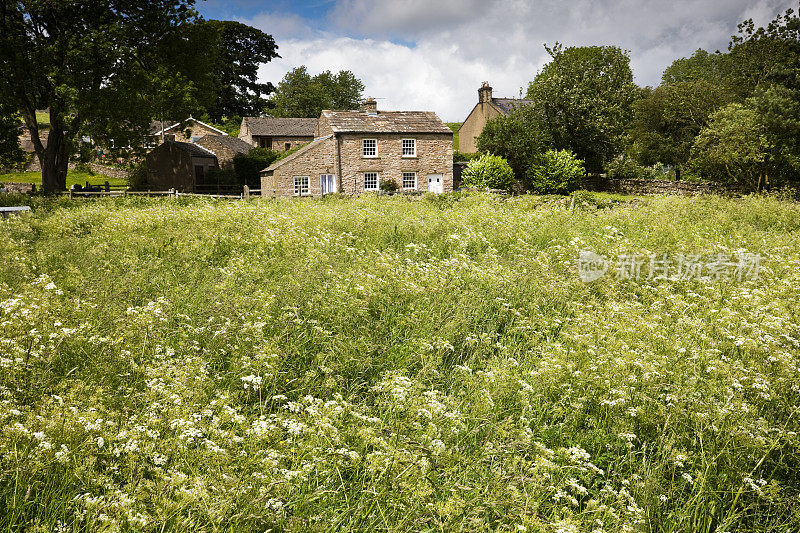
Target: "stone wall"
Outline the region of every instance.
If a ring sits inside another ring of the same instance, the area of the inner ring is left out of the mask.
[[[479,102],[464,122],[458,131],[459,135],[459,151],[463,153],[473,153],[477,152],[476,139],[483,130],[488,121],[500,115],[500,113],[493,105],[483,102]]]
[[[608,178],[601,176],[591,176],[582,180],[579,188],[593,191],[608,192],[636,195],[665,195],[669,194],[678,195],[727,194],[741,194],[740,190],[728,187],[715,183],[665,180],[657,179],[628,179]]]
[[[304,137],[279,137],[281,136],[270,137],[252,136],[252,145],[270,149],[276,152],[284,152],[306,144],[314,139],[312,136]],[[265,143],[262,143],[262,139],[264,139]]]
[[[5,190],[5,192],[12,193],[17,193],[28,194],[35,193],[37,189],[36,184],[27,183],[3,182],[3,187]]]
[[[349,133],[339,135],[341,139],[341,181],[340,192],[348,194],[356,194],[364,192],[364,173],[377,171],[379,182],[392,179],[402,188],[402,172],[413,172],[417,173],[417,185],[413,190],[427,190],[427,175],[432,174],[443,174],[443,192],[451,192],[453,188],[453,157],[452,134],[416,134],[402,133],[380,134],[359,134]],[[377,157],[362,157],[362,139],[377,139]],[[402,157],[402,139],[416,139],[416,157]]]
[[[96,174],[99,174],[107,176],[111,178],[122,179],[127,179],[129,172],[124,169],[102,165],[97,163],[89,163],[88,166],[90,170]]]

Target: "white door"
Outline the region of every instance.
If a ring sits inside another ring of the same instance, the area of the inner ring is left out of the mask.
[[[333,174],[325,174],[320,176],[320,181],[322,193],[323,195],[336,192],[336,185],[335,180]]]
[[[428,184],[428,191],[436,193],[443,193],[443,174],[431,174],[427,176]]]

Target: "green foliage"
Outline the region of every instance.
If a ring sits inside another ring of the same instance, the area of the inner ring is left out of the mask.
[[[38,152],[44,171],[43,188],[48,191],[66,188],[68,156],[75,147],[77,136],[86,132],[96,140],[112,139],[126,130],[128,138],[144,135],[153,116],[169,102],[169,108],[176,111],[191,99],[191,80],[182,73],[198,54],[195,49],[194,56],[179,53],[191,47],[179,39],[183,28],[196,19],[191,0],[154,0],[146,2],[122,0],[111,3],[95,0],[58,0],[47,2],[5,2],[0,20],[0,102],[7,103],[18,111],[38,142],[36,109],[48,108],[50,117],[50,132],[47,148]]]
[[[731,101],[732,95],[723,89],[701,78],[688,81],[674,81],[646,92],[645,96],[634,103],[634,119],[630,128],[630,134],[633,141],[629,150],[642,165],[653,165],[658,161],[674,166],[679,179],[681,169],[689,159],[692,143],[701,130],[708,125],[708,117],[722,106]]]
[[[529,187],[531,183],[525,183],[529,168],[537,162],[540,155],[552,146],[552,139],[549,134],[541,109],[534,106],[523,106],[515,109],[507,115],[502,115],[489,121],[477,139],[477,147],[480,152],[496,154],[506,159],[519,180]]]
[[[247,155],[241,154],[237,154],[233,160],[233,165],[237,184],[243,185],[247,185],[251,188],[260,188],[260,173],[279,158],[279,154],[267,148],[253,147]]]
[[[131,189],[137,191],[148,190],[148,181],[147,166],[145,161],[141,161],[130,170],[127,177],[127,186]]]
[[[242,116],[258,116],[262,114],[267,102],[264,97],[275,91],[272,83],[258,83],[258,70],[260,66],[278,57],[276,44],[272,37],[257,29],[235,21],[227,21],[211,20],[198,23],[212,29],[213,40],[201,44],[213,52],[213,79],[215,99],[206,109],[213,122],[221,122],[227,117],[238,117],[240,122]],[[238,122],[235,127],[240,127]]]
[[[19,120],[14,107],[7,101],[4,102],[2,93],[0,93],[0,169],[9,168],[15,168],[24,161],[24,155],[19,145]]]
[[[537,163],[530,166],[528,170],[528,180],[534,191],[540,194],[567,194],[578,188],[581,178],[586,174],[583,164],[570,150],[548,150],[539,156]]]
[[[711,115],[709,126],[698,135],[693,146],[691,165],[697,173],[708,179],[738,186],[749,191],[758,191],[768,185],[768,165],[771,146],[765,134],[757,112],[738,104],[730,104]]]
[[[463,153],[456,150],[453,154],[453,163],[460,162],[467,162],[478,158],[483,154],[479,153]]]
[[[471,160],[467,165],[462,174],[462,184],[466,187],[484,189],[500,189],[510,191],[514,183],[514,175],[513,171],[506,160],[502,157],[489,154],[482,154],[479,158]]]
[[[564,48],[558,43],[551,48],[546,48],[552,59],[537,75],[528,87],[527,98],[534,100],[532,107],[544,115],[542,123],[556,150],[570,149],[583,161],[590,172],[598,172],[602,170],[604,163],[622,151],[625,145],[625,129],[633,115],[633,103],[639,95],[639,90],[634,83],[628,53],[615,46],[568,47]]]
[[[312,77],[305,66],[300,66],[287,73],[278,85],[276,90],[270,101],[270,115],[279,117],[317,118],[323,109],[347,110],[360,108],[364,86],[362,82],[350,71],[343,70],[334,75],[331,71],[325,71]]]
[[[380,183],[379,187],[381,191],[388,192],[394,192],[400,189],[398,183],[393,179],[383,179]]]
[[[662,179],[667,178],[670,176],[663,171],[663,166],[659,161],[650,166],[644,166],[634,159],[629,157],[619,157],[606,164],[605,171],[608,178],[623,179]]]
[[[71,188],[74,184],[85,185],[87,181],[91,185],[103,185],[107,180],[111,186],[122,187],[128,184],[125,179],[113,178],[105,175],[76,170],[69,170],[67,176],[66,182],[67,188]],[[32,183],[41,188],[42,182],[42,173],[37,171],[29,172],[15,172],[0,174],[0,182]]]
[[[463,123],[457,122],[459,123],[445,123],[453,132],[453,147],[454,151],[458,151],[459,145],[459,130]]]
[[[26,197],[34,212],[2,222],[5,238],[0,240],[0,392],[0,529],[4,531],[421,531],[581,531],[738,532],[800,532],[798,468],[800,325],[797,319],[800,214],[796,204],[765,196],[648,199],[647,204],[611,204],[594,194],[550,201],[530,195],[507,198],[472,193],[456,195],[332,198],[314,202],[123,198],[93,201]],[[647,279],[648,253],[729,254],[740,248],[765,257],[758,279],[740,282]],[[578,280],[575,261],[582,248],[616,260],[619,254],[642,254],[646,261],[639,282],[608,275],[588,285]],[[583,201],[613,208],[581,211]]]

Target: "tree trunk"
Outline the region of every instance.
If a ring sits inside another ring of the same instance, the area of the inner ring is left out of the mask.
[[[42,150],[36,149],[42,169],[42,190],[46,193],[51,193],[66,190],[66,180],[68,167],[69,153],[69,142],[66,138],[62,130],[55,128],[50,131],[46,147],[42,146]]]

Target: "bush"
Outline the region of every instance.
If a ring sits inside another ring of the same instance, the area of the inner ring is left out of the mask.
[[[257,147],[251,149],[247,155],[242,154],[238,154],[234,157],[233,162],[237,183],[241,185],[247,185],[252,188],[260,188],[260,173],[279,158],[279,154],[269,149]]]
[[[506,160],[502,157],[489,154],[482,154],[480,157],[469,162],[462,174],[462,184],[467,187],[474,188],[481,188],[500,189],[510,191],[514,183],[514,173]]]
[[[668,177],[663,170],[663,165],[658,163],[652,167],[643,166],[630,157],[624,157],[620,159],[615,159],[607,164],[605,170],[608,178],[623,179],[662,179]]]
[[[566,194],[578,188],[581,178],[585,173],[583,163],[570,150],[548,150],[539,156],[538,162],[528,167],[528,179],[533,190],[540,194]]]
[[[134,190],[148,190],[147,168],[145,162],[141,162],[134,166],[129,172],[126,179],[128,187]]]
[[[393,192],[398,191],[399,187],[397,183],[394,179],[388,179],[380,182],[380,190],[386,192]]]
[[[453,154],[453,163],[462,162],[468,162],[478,158],[483,154],[479,153],[463,153],[456,150]]]

